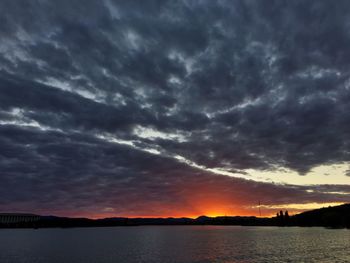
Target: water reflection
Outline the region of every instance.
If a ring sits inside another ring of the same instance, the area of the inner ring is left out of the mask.
[[[0,263],[7,263],[48,263],[58,263],[65,262],[69,263],[92,262],[112,263],[151,262],[157,263],[178,262],[210,263],[217,262],[243,263],[268,262],[350,262],[350,230],[329,230],[321,228],[293,228],[218,226],[150,226],[148,227],[128,227],[72,229],[41,229],[37,230],[25,229],[12,230],[8,229],[0,230]]]

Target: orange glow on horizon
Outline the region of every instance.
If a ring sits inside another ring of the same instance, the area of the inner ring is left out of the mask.
[[[84,213],[78,215],[68,214],[65,213],[65,216],[76,217],[84,217],[94,219],[98,219],[115,217],[134,218],[190,218],[194,219],[200,216],[216,217],[225,216],[253,216],[260,217],[256,206],[252,206],[248,207],[244,206],[236,206],[234,210],[232,210],[232,206],[222,203],[220,204],[208,203],[203,205],[202,210],[200,206],[196,209],[196,213],[185,212],[178,211],[171,213],[143,214],[145,213],[136,214],[132,214],[124,213],[126,214],[108,213],[98,213],[94,214]],[[261,208],[261,217],[273,217],[281,210],[288,210],[289,214],[292,215],[300,213],[306,211],[319,208],[344,204],[342,203],[321,203],[316,206],[313,202],[311,207],[310,203],[310,210],[307,204],[297,204],[292,206],[287,204],[283,206],[284,205],[269,206],[271,207],[263,206]]]
[[[281,191],[276,187],[256,187],[252,188],[247,182],[238,182],[227,177],[220,177],[209,177],[202,180],[191,178],[188,181],[180,180],[167,189],[170,193],[178,194],[169,199],[160,200],[150,195],[146,195],[141,198],[137,195],[130,197],[125,205],[125,197],[116,196],[114,200],[112,197],[108,206],[104,207],[100,204],[90,209],[85,208],[77,211],[57,211],[57,216],[79,217],[83,217],[95,219],[116,217],[139,218],[167,218],[171,217],[178,218],[184,217],[191,218],[196,218],[200,216],[216,217],[219,216],[253,216],[260,217],[259,210],[258,200],[261,200],[261,217],[274,217],[279,210],[288,211],[290,215],[297,214],[304,211],[342,204],[338,202],[319,203],[312,199],[313,194],[306,191],[292,192],[288,192],[288,200],[295,200],[296,203],[279,203],[276,197],[276,204],[264,202],[264,197],[271,195],[279,197],[285,195],[285,190]],[[299,197],[302,194],[310,198],[308,203],[301,203]],[[46,212],[40,214],[49,214]],[[271,200],[270,196],[267,200]]]

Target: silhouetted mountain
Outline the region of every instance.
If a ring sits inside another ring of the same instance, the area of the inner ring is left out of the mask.
[[[319,226],[335,228],[350,228],[350,204],[345,204],[343,205],[318,209],[301,213],[294,216],[290,218],[289,225],[300,226]]]
[[[350,203],[338,206],[318,209],[301,213],[293,216],[289,216],[288,211],[284,212],[280,211],[275,218],[260,218],[252,216],[225,216],[213,217],[201,216],[195,219],[187,218],[127,218],[121,217],[98,219],[94,220],[85,218],[73,218],[50,216],[37,216],[39,220],[28,222],[18,222],[18,217],[16,222],[5,223],[0,220],[0,228],[36,228],[59,227],[63,228],[72,227],[98,227],[121,226],[156,225],[230,225],[253,226],[319,226],[333,228],[350,228]]]

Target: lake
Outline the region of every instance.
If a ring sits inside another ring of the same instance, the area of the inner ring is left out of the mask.
[[[301,263],[320,262],[331,263],[350,262],[350,230],[336,229],[287,227],[289,228],[269,227],[212,226],[141,226],[137,227],[87,228],[57,229],[0,229],[0,263],[117,263],[131,263],[135,262],[160,263],[226,263],[253,263],[294,262]]]

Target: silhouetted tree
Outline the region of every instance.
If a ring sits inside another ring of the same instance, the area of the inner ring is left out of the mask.
[[[285,225],[284,214],[282,210],[280,212],[280,225],[283,226]]]
[[[288,211],[286,211],[284,217],[285,225],[288,225],[289,223],[289,219],[290,219]]]

